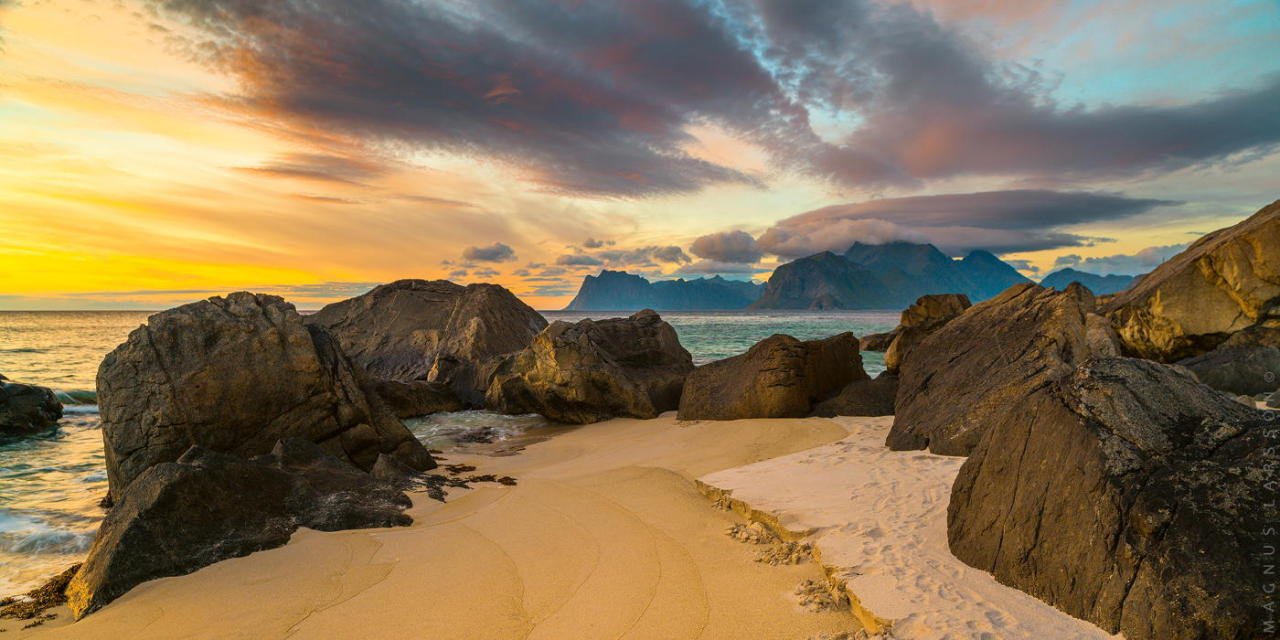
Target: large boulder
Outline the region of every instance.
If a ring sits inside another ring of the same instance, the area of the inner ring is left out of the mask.
[[[391,380],[375,379],[370,381],[370,390],[399,418],[422,416],[437,413],[463,410],[467,405],[447,386],[442,383],[418,380],[404,382]]]
[[[307,318],[307,323],[324,327],[336,336],[344,351],[376,379],[403,382],[425,380],[445,385],[467,404],[481,405],[491,377],[504,356],[523,350],[547,324],[543,317],[503,287],[490,284],[459,285],[446,281],[403,280],[379,286],[364,295],[329,305]]]
[[[886,444],[894,450],[924,449],[944,455],[967,455],[993,423],[993,416],[1012,409],[1028,392],[1071,373],[1079,363],[1092,356],[1118,355],[1118,347],[1105,319],[1095,314],[1093,296],[1079,284],[1058,292],[1029,283],[1013,286],[998,296],[974,306],[923,338],[900,369],[894,423]]]
[[[411,503],[406,494],[331,456],[307,440],[291,439],[278,442],[270,454],[249,460],[194,446],[177,460],[151,466],[123,491],[103,522],[85,561],[68,586],[68,603],[77,618],[98,609],[146,580],[187,574],[218,561],[284,545],[299,526],[322,531],[410,525],[411,518],[403,512]]]
[[[856,416],[884,416],[893,415],[899,376],[886,370],[873,379],[869,378],[858,379],[846,386],[834,395],[816,404],[810,415],[817,417]]]
[[[0,374],[0,436],[17,436],[34,434],[54,428],[62,415],[63,407],[52,390],[43,387],[13,382]]]
[[[965,563],[993,573],[996,579],[1130,640],[1237,639],[1261,637],[1269,597],[1263,589],[1274,582],[1257,560],[1273,539],[1267,528],[1280,519],[1269,484],[1276,481],[1276,464],[1264,429],[1268,428],[1264,415],[1196,382],[1186,370],[1139,359],[1113,358],[1089,361],[1069,376],[1038,387],[1006,412],[991,417],[993,423],[959,472],[948,507],[948,538],[952,552]]]
[[[1182,360],[1178,363],[1194,372],[1201,382],[1215,389],[1236,394],[1251,396],[1276,391],[1280,384],[1280,329],[1254,326],[1233,335],[1212,351]]]
[[[97,386],[111,498],[115,497],[144,471],[155,464],[174,461],[193,445],[246,457],[268,453],[279,439],[295,437],[315,442],[332,455],[367,471],[382,453],[393,454],[420,471],[435,466],[428,452],[385,405],[366,392],[369,383],[363,371],[348,360],[332,336],[319,326],[307,326],[292,305],[278,297],[239,292],[155,314],[103,360],[98,373]]]
[[[538,413],[556,422],[582,424],[618,417],[650,418],[677,407],[685,379],[694,368],[690,354],[680,344],[675,330],[651,310],[644,310],[629,317],[600,320],[583,320],[576,323],[556,322],[534,338],[532,344],[502,365],[494,377],[488,392],[489,406],[505,413]]]
[[[885,350],[884,360],[887,371],[898,372],[906,355],[913,349],[927,336],[972,306],[968,297],[962,294],[939,294],[922,296],[912,305],[902,312],[900,323],[895,330],[893,340]]]
[[[729,420],[755,418],[805,417],[813,411],[814,405],[834,395],[854,381],[869,379],[862,367],[857,338],[847,332],[826,339],[802,341],[787,335],[774,335],[752,346],[746,353],[700,366],[687,379],[679,405],[679,418],[683,420]]]
[[[1237,225],[1208,234],[1112,299],[1103,310],[1111,318],[1128,353],[1146,358],[1172,362],[1204,353],[1221,344],[1232,334],[1255,325],[1280,326],[1280,201],[1276,201]]]

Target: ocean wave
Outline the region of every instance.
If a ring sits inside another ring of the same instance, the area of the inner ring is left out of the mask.
[[[60,402],[64,405],[97,405],[97,395],[96,391],[90,390],[67,390],[69,391],[56,390],[55,394]]]
[[[97,404],[64,404],[63,409],[64,415],[93,415],[99,413],[99,408]]]
[[[548,420],[536,414],[522,415],[506,415],[485,411],[473,410],[469,411],[437,413],[427,416],[405,420],[405,424],[422,443],[433,448],[469,443],[480,443],[506,440],[538,427],[547,426]]]
[[[86,552],[91,544],[94,534],[89,531],[72,531],[51,526],[43,520],[5,510],[0,510],[0,552],[20,554],[78,554]]]

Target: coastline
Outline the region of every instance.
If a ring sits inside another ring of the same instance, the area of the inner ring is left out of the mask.
[[[444,463],[474,465],[479,473],[515,476],[517,486],[487,485],[453,492],[445,505],[414,493],[413,526],[401,529],[354,530],[328,533],[300,530],[286,546],[220,562],[189,575],[148,582],[74,625],[64,607],[50,623],[30,629],[6,620],[3,627],[18,638],[201,637],[358,637],[547,638],[567,637],[706,638],[770,637],[803,639],[856,632],[859,624],[847,609],[812,612],[801,607],[794,590],[803,582],[826,580],[818,562],[777,566],[753,561],[757,549],[730,538],[725,531],[746,520],[731,512],[715,509],[695,484],[696,477],[810,449],[845,437],[845,427],[828,419],[756,420],[682,423],[667,414],[655,420],[613,420],[566,431],[505,457],[449,453]]]

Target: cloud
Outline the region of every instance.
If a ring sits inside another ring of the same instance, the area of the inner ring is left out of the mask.
[[[496,241],[493,245],[481,247],[471,246],[466,248],[462,254],[462,258],[468,261],[483,262],[502,262],[513,261],[517,259],[515,252],[510,246]]]
[[[1130,217],[1164,206],[1173,206],[1180,203],[1164,200],[1131,198],[1116,194],[1035,190],[1011,190],[884,199],[826,207],[781,220],[759,237],[757,243],[764,251],[787,258],[800,257],[827,250],[841,252],[855,241],[874,244],[898,241],[933,243],[946,252],[956,254],[982,248],[996,253],[1043,250],[1075,246],[1087,246],[1107,240],[1054,230],[1059,227]]]
[[[680,247],[672,245],[672,246],[657,247],[652,250],[652,256],[657,260],[661,262],[678,264],[691,262],[691,260]]]
[[[1190,243],[1148,247],[1131,254],[1120,254],[1107,256],[1083,258],[1075,253],[1058,257],[1053,266],[1054,270],[1065,268],[1073,268],[1078,270],[1101,275],[1117,274],[1122,275],[1138,275],[1148,273],[1164,262],[1187,248]]]
[[[963,33],[910,5],[861,0],[814,2],[775,0],[735,3],[666,0],[626,3],[581,3],[570,9],[550,0],[523,2],[420,3],[395,0],[290,2],[162,0],[159,5],[203,33],[188,48],[242,81],[235,105],[301,132],[344,132],[373,149],[408,148],[478,155],[503,161],[546,190],[576,194],[634,197],[689,192],[717,183],[760,184],[755,176],[689,155],[692,128],[708,122],[768,151],[775,165],[853,186],[912,185],[932,178],[978,175],[1017,175],[1066,179],[1167,170],[1213,162],[1252,150],[1272,150],[1280,140],[1280,77],[1174,104],[1063,105],[1053,98],[1054,82],[1032,67],[993,60]],[[817,114],[848,123],[842,131],[819,133],[812,124]]]
[[[588,238],[583,244],[583,247],[590,249],[598,249],[607,246],[611,246],[615,244],[615,241],[611,240],[600,240],[592,238]]]
[[[639,266],[645,267],[654,266],[655,262],[671,263],[678,264],[692,262],[680,247],[672,245],[665,246],[647,246],[625,249],[612,249],[598,252],[594,254],[609,265],[616,267]]]
[[[517,167],[528,179],[550,190],[571,193],[632,196],[686,192],[719,182],[756,183],[752,176],[690,156],[682,149],[691,139],[684,128],[703,114],[731,117],[752,110],[757,121],[768,113],[760,102],[780,99],[767,72],[705,8],[677,1],[581,5],[571,10],[553,2],[512,3],[480,0],[469,4],[404,2],[397,0],[287,2],[163,0],[160,6],[205,34],[188,47],[242,80],[243,92],[238,104],[269,117],[294,122],[299,129],[348,132],[372,143],[388,142],[464,154],[482,154]]]
[[[567,254],[556,257],[555,264],[565,266],[599,266],[605,264],[602,260],[593,256],[585,254]]]
[[[690,248],[690,252],[705,260],[726,263],[734,263],[749,264],[757,262],[763,257],[764,253],[750,234],[740,230],[729,231],[709,234],[695,239]]]
[[[1280,75],[1212,96],[1196,96],[1176,104],[1062,105],[1051,97],[1056,83],[1033,67],[993,61],[964,34],[907,5],[858,0],[839,2],[793,2],[789,0],[761,0],[729,11],[736,25],[761,44],[762,57],[809,110],[843,114],[858,124],[840,140],[815,139],[795,132],[781,140],[794,153],[811,158],[809,170],[842,183],[864,185],[915,184],[927,179],[971,175],[1019,175],[1065,179],[1170,170],[1218,160],[1253,149],[1272,150],[1280,140]]]
[[[764,251],[786,258],[798,258],[825,251],[844,252],[855,242],[871,244],[882,244],[897,241],[924,243],[931,241],[924,234],[886,220],[876,219],[849,219],[834,217],[824,218],[786,219],[765,231],[758,240],[759,245]]]
[[[296,153],[282,156],[261,165],[235,168],[240,171],[273,177],[299,179],[357,185],[362,185],[364,181],[386,173],[385,167],[374,162],[363,159],[325,154]]]
[[[1030,261],[1021,259],[1006,259],[1002,260],[1017,270],[1026,274],[1038,275],[1041,270],[1038,266],[1031,263]]]

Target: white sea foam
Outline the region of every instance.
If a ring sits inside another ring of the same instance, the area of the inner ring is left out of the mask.
[[[534,428],[545,426],[550,423],[544,418],[536,414],[512,416],[483,411],[466,411],[440,413],[405,420],[405,423],[418,439],[430,448],[442,448],[470,442],[489,442],[506,440],[523,434]]]

